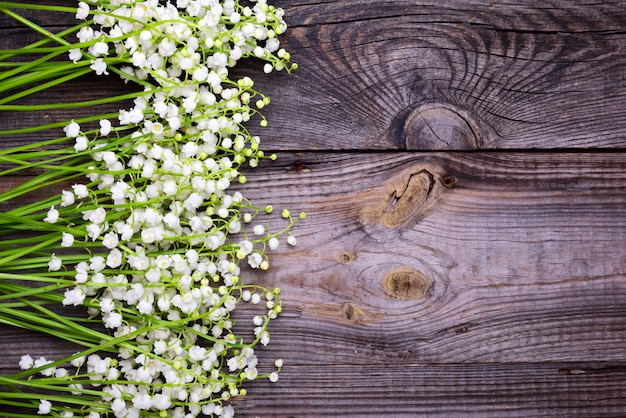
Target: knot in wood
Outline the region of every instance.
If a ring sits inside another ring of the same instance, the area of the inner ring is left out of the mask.
[[[477,134],[477,129],[467,116],[456,110],[447,106],[437,105],[426,105],[414,110],[408,117],[404,126],[404,141],[407,149],[416,150],[422,149],[437,150],[462,150],[477,149],[479,142]]]
[[[357,322],[363,313],[362,309],[356,304],[351,302],[349,302],[342,305],[341,310],[341,314],[343,318],[349,321]]]
[[[338,254],[337,260],[342,264],[349,264],[353,261],[355,257],[354,254],[350,253],[349,251],[343,250]]]
[[[422,299],[427,297],[431,292],[434,284],[423,274],[409,267],[404,266],[389,272],[383,277],[382,284],[383,291],[390,296],[400,299]]]
[[[456,177],[455,177],[451,175],[447,175],[449,176],[445,176],[442,180],[442,184],[448,189],[451,189],[455,187],[457,181]]]
[[[417,219],[420,214],[426,209],[426,204],[433,190],[435,183],[434,175],[425,168],[420,171],[406,175],[402,180],[389,188],[386,204],[381,217],[381,223],[388,228],[396,228],[405,225],[411,221]]]

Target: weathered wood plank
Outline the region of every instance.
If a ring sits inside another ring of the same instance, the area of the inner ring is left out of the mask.
[[[394,363],[368,366],[336,366],[286,367],[279,381],[274,385],[257,382],[251,384],[247,396],[235,401],[238,416],[321,417],[484,417],[613,417],[626,415],[626,407],[623,396],[625,372],[623,367],[609,364],[582,365],[574,366],[567,364],[483,365],[415,365],[399,361]]]
[[[623,395],[625,389],[626,369],[623,363],[597,362],[574,363],[560,362],[497,364],[415,364],[402,359],[393,359],[382,363],[354,364],[329,364],[310,362],[306,365],[292,364],[288,359],[278,382],[259,381],[246,383],[248,394],[232,401],[238,417],[311,417],[365,416],[405,417],[414,416],[469,417],[614,417],[626,414],[626,400]],[[2,346],[3,360],[0,371],[3,375],[14,370],[21,353],[36,353],[52,358],[62,353],[69,354],[75,351],[68,343],[60,343],[49,337],[30,338],[17,331],[0,329],[3,335]]]
[[[239,416],[512,416],[626,416],[626,324],[626,153],[390,153],[381,151],[403,149],[444,149],[623,148],[626,132],[626,10],[621,2],[506,1],[488,4],[476,0],[416,1],[278,0],[292,29],[282,41],[301,67],[295,73],[264,76],[255,64],[236,71],[252,75],[273,101],[264,111],[271,125],[260,133],[264,149],[307,150],[299,153],[281,153],[279,160],[247,173],[249,184],[240,187],[255,203],[306,211],[309,216],[293,229],[300,242],[295,249],[281,243],[268,273],[248,272],[248,280],[283,289],[284,312],[272,327],[272,342],[260,356],[284,358],[286,366],[277,384],[253,382],[247,396],[235,402]],[[76,351],[70,344],[0,326],[0,376],[14,370],[21,354],[56,356]],[[92,76],[24,103],[53,102],[128,91],[122,83]],[[74,111],[0,113],[0,129],[76,118]],[[23,30],[0,15],[0,48],[14,47],[30,39]],[[74,22],[70,15],[53,21],[31,12],[36,21],[56,30]],[[3,148],[40,139],[40,134],[0,138]],[[310,150],[365,150],[351,153],[315,152]],[[269,217],[267,222],[277,229],[283,223]],[[87,111],[117,111],[116,105]],[[247,322],[252,314],[244,310],[238,317]],[[71,0],[46,0],[70,6]],[[10,184],[4,177],[0,189]]]
[[[282,40],[301,67],[292,76],[284,74],[264,78],[255,64],[238,70],[255,76],[262,90],[275,100],[265,111],[271,123],[265,134],[272,149],[426,149],[620,147],[625,145],[626,121],[623,112],[626,93],[626,11],[621,2],[575,2],[564,7],[561,2],[547,1],[538,8],[535,1],[486,3],[478,1],[459,0],[435,3],[417,1],[361,2],[338,0],[327,2],[275,2],[284,8],[291,30]],[[90,90],[70,86],[57,92],[58,97]],[[24,38],[8,36],[2,43],[15,46]]]
[[[431,3],[414,1],[365,2],[334,1],[290,3],[286,13],[293,28],[284,41],[301,67],[292,78],[269,80],[268,94],[281,98],[274,103],[272,135],[282,148],[302,149],[300,138],[307,138],[307,147],[341,149],[370,148],[449,149],[498,148],[619,147],[624,145],[625,125],[622,111],[626,93],[625,60],[625,10],[620,2],[571,2],[566,5],[556,1],[542,2],[541,8],[533,1],[490,3],[461,0]]]
[[[274,343],[268,350],[286,359],[287,367],[277,386],[256,383],[239,403],[241,414],[289,416],[619,416],[624,414],[624,293],[624,217],[623,156],[604,154],[447,154],[335,155],[307,153],[283,157],[257,179],[264,187],[257,192],[259,197],[271,190],[280,190],[285,205],[298,204],[310,214],[295,230],[301,240],[298,247],[275,260],[266,284],[281,283],[286,310],[273,333]],[[408,182],[408,188],[396,187],[408,175],[427,169],[435,184],[411,222],[391,229],[362,216],[394,190],[420,191],[419,182]],[[398,297],[413,295],[416,299],[398,299],[386,294],[381,278],[401,264],[420,274],[400,276],[395,290]],[[423,277],[433,285],[426,292]]]
[[[250,279],[270,287],[281,286],[285,305],[281,326],[275,330],[276,347],[269,350],[295,364],[370,364],[401,360],[416,363],[500,363],[546,361],[625,361],[626,317],[626,187],[623,154],[514,154],[358,153],[342,154],[291,153],[248,174],[249,184],[241,189],[254,203],[307,211],[308,217],[294,228],[300,244],[292,249],[284,245],[274,255],[270,273],[250,273]],[[282,220],[269,217],[268,222],[278,229]]]
[[[306,211],[310,215],[293,230],[300,239],[298,247],[275,254],[272,272],[254,279],[281,286],[286,305],[283,325],[274,333],[281,342],[278,354],[303,367],[311,361],[333,364],[383,362],[400,359],[422,363],[570,361],[624,361],[626,298],[626,192],[623,154],[599,154],[305,154],[286,156],[248,178],[257,188],[246,191],[252,200]]]

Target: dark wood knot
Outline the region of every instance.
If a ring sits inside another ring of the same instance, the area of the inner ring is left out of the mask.
[[[288,171],[293,171],[297,173],[308,172],[312,171],[311,170],[304,162],[298,160],[289,166],[287,168]]]
[[[353,322],[357,322],[364,312],[362,310],[357,304],[350,302],[343,304],[341,308],[341,314],[343,318],[349,321]]]
[[[455,177],[451,175],[447,175],[449,176],[445,176],[442,180],[442,184],[448,189],[451,189],[455,187],[457,181],[456,177]]]
[[[411,112],[405,122],[403,135],[406,148],[412,150],[428,149],[433,150],[466,150],[479,148],[478,129],[468,116],[462,112],[447,105],[430,104],[419,107]]]
[[[338,254],[337,259],[341,264],[350,264],[355,258],[354,254],[350,253],[349,251],[343,250]]]

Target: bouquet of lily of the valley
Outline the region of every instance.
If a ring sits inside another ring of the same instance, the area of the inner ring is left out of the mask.
[[[268,124],[259,111],[270,102],[249,77],[233,78],[229,70],[244,58],[259,61],[265,73],[296,68],[277,39],[286,29],[282,10],[260,0],[247,2],[236,0],[90,0],[68,7],[0,1],[0,11],[38,33],[42,39],[15,50],[0,50],[0,111],[29,111],[62,108],[76,110],[76,118],[60,123],[0,131],[1,136],[35,131],[59,133],[49,139],[0,152],[0,176],[12,176],[26,169],[29,179],[0,192],[0,263],[0,323],[53,335],[75,344],[78,350],[67,358],[52,359],[25,352],[19,364],[20,372],[0,378],[0,403],[3,416],[157,417],[233,416],[229,398],[246,395],[245,381],[263,378],[276,381],[283,362],[279,359],[261,374],[257,352],[270,341],[269,322],[281,312],[279,289],[268,289],[244,282],[245,269],[269,269],[268,252],[278,247],[283,236],[291,246],[297,243],[290,230],[296,219],[285,209],[279,212],[286,222],[283,230],[272,233],[263,219],[273,208],[254,206],[235,186],[246,182],[243,167],[255,167],[262,158],[276,158],[261,151],[259,138],[246,129],[249,122]],[[79,102],[21,105],[20,100],[90,73],[124,79],[132,88],[128,94]],[[78,24],[54,34],[26,18],[25,8],[47,13],[72,13]],[[244,303],[257,306],[248,333],[239,333],[232,313]],[[132,100],[132,104],[111,115],[81,115],[82,107]],[[62,191],[50,197],[29,198],[49,189]],[[84,316],[63,314],[83,306]]]

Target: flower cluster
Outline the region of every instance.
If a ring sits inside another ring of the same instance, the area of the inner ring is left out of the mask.
[[[205,83],[213,89],[221,90],[221,82],[228,74],[228,68],[234,66],[241,58],[254,57],[267,61],[263,71],[282,70],[288,64],[290,69],[295,66],[288,63],[290,54],[281,48],[278,38],[286,29],[282,9],[267,4],[265,0],[256,0],[253,7],[240,5],[236,0],[177,0],[175,5],[169,2],[162,6],[158,0],[121,0],[102,5],[100,0],[87,0],[97,7],[92,11],[88,2],[80,2],[76,18],[86,18],[92,13],[94,22],[100,26],[99,31],[85,25],[77,35],[82,45],[89,45],[86,51],[77,48],[70,50],[70,59],[77,63],[85,55],[92,57],[91,68],[99,74],[107,74],[107,66],[104,58],[112,55],[125,57],[119,61],[131,64],[124,69],[132,76],[142,80],[152,77],[158,84],[171,88],[179,87],[182,82]],[[190,109],[197,99],[187,97]]]
[[[144,88],[130,108],[120,110],[117,120],[102,118],[97,128],[86,129],[73,120],[64,127],[65,136],[72,139],[75,154],[91,159],[84,173],[88,181],[65,189],[41,219],[59,229],[58,249],[47,262],[48,272],[68,277],[61,302],[67,306],[86,306],[92,318],[100,318],[108,333],[97,334],[103,340],[97,348],[70,357],[75,372],[69,372],[65,365],[24,355],[19,367],[56,379],[70,378],[72,393],[101,396],[87,403],[88,418],[109,415],[120,417],[159,416],[163,417],[232,416],[235,410],[226,402],[232,397],[246,394],[241,383],[263,376],[275,382],[283,362],[276,360],[274,371],[260,375],[255,346],[270,343],[268,323],[282,311],[278,291],[243,283],[243,269],[269,269],[268,250],[277,249],[284,234],[291,246],[297,242],[289,231],[297,218],[284,209],[281,214],[289,224],[281,231],[272,233],[258,218],[272,212],[272,207],[256,208],[238,191],[232,191],[231,184],[246,183],[243,166],[255,167],[261,158],[276,158],[260,150],[260,138],[251,134],[245,125],[256,117],[262,126],[268,123],[259,112],[270,100],[254,89],[254,81],[248,77],[232,80],[228,69],[247,56],[264,61],[264,72],[296,68],[277,39],[286,29],[282,10],[259,0],[244,6],[235,0],[180,0],[173,2],[122,0],[92,0],[79,3],[75,16],[86,22],[77,33],[78,42],[68,52],[75,64],[88,64],[96,74],[106,75],[113,71]],[[260,307],[249,336],[237,336],[232,311],[242,302]],[[66,417],[81,413],[83,407],[59,404],[44,398],[39,403],[39,414],[56,413]]]

